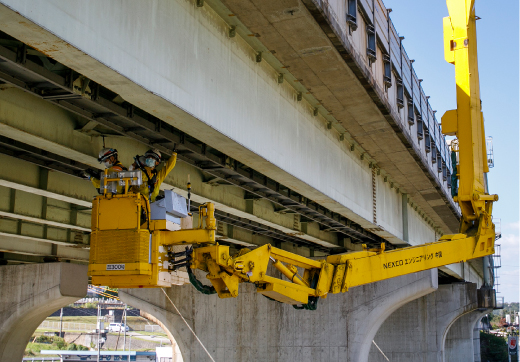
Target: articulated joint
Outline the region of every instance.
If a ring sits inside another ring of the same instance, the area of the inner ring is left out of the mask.
[[[292,266],[288,267],[278,260],[277,260],[270,256],[271,261],[273,262],[273,266],[277,269],[292,282],[302,286],[309,287],[309,285],[302,280],[298,275],[296,267]]]
[[[214,204],[209,202],[199,206],[199,228],[202,228],[202,220],[205,216],[206,222],[206,229],[211,230],[216,230],[216,220],[214,215],[215,209]]]
[[[453,198],[455,202],[464,201],[489,201],[494,202],[498,201],[499,198],[497,194],[488,195],[473,193],[473,195],[468,195],[454,196],[454,198]]]

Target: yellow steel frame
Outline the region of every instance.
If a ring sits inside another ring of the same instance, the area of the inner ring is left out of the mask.
[[[447,112],[442,118],[442,129],[445,134],[457,136],[459,160],[457,176],[460,181],[459,193],[454,199],[461,207],[462,218],[458,234],[442,236],[437,242],[385,252],[383,243],[379,249],[368,249],[364,246],[364,251],[329,256],[324,260],[313,260],[267,245],[261,246],[253,250],[243,249],[235,255],[230,255],[229,247],[215,244],[216,223],[213,203],[201,205],[198,229],[167,231],[165,220],[150,221],[148,216],[147,224],[140,225],[141,204],[149,210],[148,199],[128,192],[128,181],[123,195],[110,196],[105,194],[94,201],[92,225],[94,235],[115,230],[133,228],[137,234],[146,225],[151,236],[151,253],[149,267],[129,262],[129,272],[103,271],[104,264],[97,265],[91,260],[90,269],[94,284],[101,284],[115,287],[146,287],[169,286],[164,275],[168,273],[168,248],[174,245],[191,244],[198,246],[194,249],[191,268],[199,269],[207,273],[207,277],[221,298],[237,297],[241,281],[256,284],[258,292],[272,299],[289,304],[307,304],[310,298],[326,297],[328,293],[346,292],[349,288],[390,278],[494,254],[495,229],[492,220],[492,203],[498,200],[498,195],[487,195],[484,183],[484,173],[488,172],[483,119],[480,107],[475,24],[474,0],[447,0],[450,17],[444,18],[445,54],[446,60],[455,65],[457,90],[457,109]],[[110,214],[123,205],[136,211],[126,210],[120,218],[110,218]],[[268,275],[270,265],[288,280]]]
[[[476,21],[475,16],[474,0],[446,0],[450,16],[443,19],[445,60],[455,66],[457,109],[448,111],[442,116],[442,130],[444,134],[458,137],[453,151],[458,152],[459,162],[457,169],[457,175],[460,184],[458,194],[454,199],[461,208],[462,218],[459,232],[464,233],[469,229],[478,225],[483,217],[491,224],[492,202],[499,200],[497,195],[488,195],[485,186],[484,173],[490,172],[488,168],[483,115],[481,109],[477,55]]]
[[[150,208],[148,199],[139,193],[131,193],[128,185],[131,178],[125,179],[124,193],[113,195],[107,192],[93,200],[92,220],[91,249],[89,265],[89,274],[92,279],[92,284],[115,287],[130,288],[170,287],[168,263],[169,259],[167,245],[215,243],[216,221],[214,217],[214,206],[210,203],[201,205],[199,209],[199,228],[187,230],[168,231],[166,220],[150,220],[149,212]],[[119,181],[119,178],[105,178],[105,182]],[[141,221],[142,209],[146,217],[143,223]],[[146,253],[141,252],[146,248]]]
[[[475,231],[468,234],[445,235],[437,242],[385,252],[383,243],[380,249],[369,249],[365,247],[363,251],[329,256],[324,260],[317,261],[287,252],[267,244],[250,251],[244,248],[236,256],[230,256],[229,247],[216,244],[195,249],[192,267],[208,272],[208,278],[221,298],[234,297],[238,296],[238,285],[242,282],[256,283],[258,292],[278,301],[290,304],[307,304],[309,296],[325,298],[330,293],[346,292],[349,288],[446,265],[486,256],[494,253],[494,233],[489,232],[489,226],[483,225]],[[267,275],[269,260],[273,261],[271,265],[283,274],[288,280]],[[317,275],[317,285],[311,286],[312,281]]]

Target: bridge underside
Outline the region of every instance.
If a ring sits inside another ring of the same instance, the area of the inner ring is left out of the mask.
[[[188,2],[158,2],[156,8],[138,5],[121,8],[114,6],[101,10],[95,2],[77,10],[77,14],[105,13],[104,18],[76,16],[67,3],[49,5],[45,3],[32,4],[6,1],[3,8],[4,31],[122,97],[127,102],[185,134],[195,136],[200,143],[216,149],[231,159],[257,171],[260,179],[267,177],[266,185],[251,184],[251,193],[268,192],[270,180],[284,185],[289,196],[300,196],[313,201],[331,212],[350,219],[363,228],[395,244],[417,243],[416,237],[407,234],[402,225],[402,195],[407,194],[407,202],[427,225],[431,234],[453,232],[458,226],[457,216],[435,212],[433,208],[445,202],[446,185],[432,185],[422,152],[409,145],[390,127],[388,122],[347,66],[335,67],[334,74],[348,74],[342,86],[351,91],[340,98],[352,103],[343,105],[344,111],[373,129],[371,142],[359,135],[361,143],[356,141],[354,124],[347,126],[329,119],[334,113],[325,103],[316,108],[315,101],[322,96],[304,87],[307,77],[291,75],[291,65],[284,66],[283,79],[279,83],[275,54],[261,53],[260,62],[248,36],[228,38],[228,25],[209,6],[198,9]],[[151,137],[149,131],[158,129],[157,121],[145,124],[113,119],[109,109],[86,110],[85,115],[115,133],[127,136],[133,132],[137,140],[148,144],[155,143],[166,151],[179,137]],[[58,36],[51,26],[58,22],[68,30]],[[139,17],[142,27],[127,27],[133,16]],[[104,43],[85,43],[85,32]],[[322,38],[325,33],[311,23],[316,38]],[[198,159],[208,170],[217,166],[205,159]],[[378,145],[388,149],[370,150],[368,144]],[[63,16],[50,23],[47,14]],[[376,157],[396,160],[389,163],[379,162]],[[30,15],[22,10],[38,5]],[[248,29],[243,24],[236,30],[241,34]],[[401,177],[391,173],[400,166]],[[139,38],[154,39],[154,42],[139,42]],[[317,53],[307,54],[309,59],[321,56]],[[425,175],[425,179],[415,179],[418,173]],[[187,34],[172,38],[169,34]],[[112,34],[110,40],[101,34]],[[312,20],[305,15],[305,24]],[[96,95],[93,82],[90,90]],[[337,54],[332,47],[328,53]],[[7,7],[22,12],[17,14]],[[307,12],[301,8],[301,17]],[[434,188],[438,196],[431,195]],[[69,103],[63,99],[59,103]]]
[[[163,187],[177,187],[182,194],[189,173],[194,179],[195,202],[214,201],[220,216],[220,236],[242,244],[284,243],[286,248],[304,248],[299,252],[308,255],[360,249],[360,244],[377,245],[384,241],[389,248],[435,241],[455,219],[445,218],[422,207],[416,191],[408,190],[368,152],[338,124],[333,127],[319,108],[316,115],[308,112],[315,96],[310,90],[299,98],[304,81],[289,82],[292,73],[285,69],[284,78],[273,78],[277,60],[272,53],[256,57],[253,43],[243,33],[247,27],[240,25],[237,36],[230,38],[221,19],[222,7],[198,9],[188,2],[158,2],[155,9],[109,7],[105,12],[120,20],[107,22],[86,17],[80,19],[74,14],[97,12],[95,3],[76,11],[60,12],[60,21],[72,30],[56,37],[45,14],[69,7],[67,3],[35,3],[42,15],[25,14],[27,3],[6,3],[0,9],[6,33],[0,41],[0,79],[5,82],[3,96],[7,103],[2,129],[4,154],[24,159],[43,168],[64,172],[51,183],[43,176],[32,182],[16,180],[17,186],[3,182],[11,189],[54,187],[55,193],[73,195],[74,211],[61,219],[65,224],[89,211],[82,209],[93,196],[87,185],[74,178],[84,167],[98,167],[95,156],[103,141],[119,149],[124,164],[131,164],[133,156],[152,145],[168,155],[176,143],[182,161]],[[105,27],[124,25],[118,15],[127,11],[130,17],[142,13],[162,15],[155,20],[161,32],[152,36],[161,52],[151,59],[142,56],[154,53],[147,44],[127,48],[122,45],[146,35],[132,28],[123,34]],[[361,110],[353,111],[364,105],[366,119],[374,119],[379,111],[370,104],[370,97],[357,90],[360,100],[343,108],[352,110],[354,120],[363,118]],[[202,26],[204,36],[169,38],[165,34],[179,34],[182,22],[166,22],[165,15],[184,19],[193,27]],[[115,34],[111,40],[99,36],[107,47],[85,43],[77,27]],[[349,75],[349,86],[353,91],[362,85],[347,66],[336,69]],[[442,270],[458,279],[463,275],[462,266],[456,265]],[[46,200],[41,209],[30,216],[46,220]],[[300,19],[308,24],[310,13],[299,4]],[[210,58],[191,53],[193,44],[197,50],[208,49]],[[107,50],[110,42],[119,55],[116,64]],[[481,273],[477,262],[468,274],[476,279]],[[12,214],[16,206],[14,196],[6,210]],[[396,144],[404,144],[395,131],[385,128],[387,132],[394,132]],[[30,124],[36,113],[41,120],[41,125]],[[378,144],[392,146],[395,142],[382,139]],[[309,27],[321,37],[321,31],[315,24]],[[70,243],[73,228],[65,225]],[[161,66],[150,68],[157,59]],[[41,109],[52,116],[43,118]],[[43,225],[43,234],[51,225]],[[345,131],[338,139],[338,129]],[[229,71],[225,77],[221,69]]]

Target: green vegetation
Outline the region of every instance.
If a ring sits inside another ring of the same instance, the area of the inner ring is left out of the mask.
[[[68,345],[67,350],[79,350],[77,351],[89,350],[88,348],[82,345],[77,345],[74,343],[72,343]]]
[[[55,336],[38,335],[40,336],[33,336],[28,344],[23,356],[30,357],[40,356],[40,350],[88,350],[88,348],[80,345],[73,344],[68,344],[63,340],[65,339]]]
[[[480,335],[481,361],[497,362],[508,362],[507,339],[491,334],[486,333],[481,331]]]
[[[97,309],[98,305],[98,303],[91,302],[87,302],[89,303],[86,303],[80,306],[80,308],[91,309]]]
[[[500,323],[502,322],[500,321],[505,322],[505,317],[507,314],[511,315],[512,321],[514,320],[513,318],[513,314],[515,314],[516,315],[519,311],[519,303],[517,302],[513,302],[511,303],[504,303],[504,308],[495,310],[489,315],[490,321],[491,326],[495,329],[500,327]]]
[[[67,344],[63,339],[56,336],[50,336],[44,335],[44,332],[56,332],[56,329],[52,330],[46,327],[41,329],[36,330],[26,348],[25,357],[39,357],[41,350],[88,350],[87,347],[73,343]],[[82,309],[84,315],[74,316],[63,316],[64,329],[64,332],[69,327],[68,323],[76,323],[75,327],[90,329],[95,328],[97,309]],[[151,324],[148,320],[139,316],[127,316],[127,323],[131,331],[136,331],[144,336],[149,335],[165,338],[166,334],[162,330],[154,332],[144,332],[145,326]],[[53,325],[55,329],[61,319],[58,315],[54,317],[48,317],[46,321],[55,323]],[[91,330],[72,330],[73,333],[91,332]],[[142,340],[134,335],[131,340]],[[159,345],[159,340],[152,341],[147,341]],[[105,321],[105,328],[108,328],[109,323]],[[119,323],[122,321],[118,318],[115,322]],[[109,333],[116,336],[120,333]],[[85,324],[83,327],[76,324]],[[123,332],[119,335],[122,339]],[[141,349],[144,351],[148,349]]]
[[[502,309],[498,309],[493,311],[492,314],[498,316],[503,317],[507,314],[513,314],[514,311],[516,315],[519,311],[519,303],[517,302],[513,302],[511,303],[504,303],[504,308]]]

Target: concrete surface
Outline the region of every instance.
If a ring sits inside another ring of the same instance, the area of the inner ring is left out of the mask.
[[[471,319],[474,321],[476,321],[473,326],[473,346],[474,358],[474,362],[481,362],[480,343],[480,339],[481,321],[484,316],[493,312],[492,308],[487,310],[479,310],[474,312],[475,315]],[[470,323],[472,322],[470,319]],[[483,361],[486,362],[488,361]]]
[[[480,361],[480,335],[475,336],[475,327],[480,320],[488,311],[475,310],[461,316],[452,324],[446,336],[444,354],[444,361],[449,362],[457,362],[461,361],[475,362]]]
[[[385,355],[391,362],[422,362],[473,361],[474,356],[480,356],[480,350],[473,348],[473,334],[469,335],[465,329],[473,331],[474,322],[467,320],[465,316],[471,316],[475,313],[482,313],[477,310],[476,285],[472,283],[457,283],[448,285],[442,285],[434,292],[412,301],[395,311],[383,324],[374,338],[375,343],[381,350],[380,352],[374,344],[370,350],[369,361],[378,362],[386,361]],[[466,333],[460,333],[459,329],[463,329]]]
[[[402,221],[400,215],[400,195],[387,183],[382,182],[377,194],[386,198],[389,211],[382,212],[374,224],[370,168],[367,161],[360,160],[359,151],[351,152],[349,143],[339,140],[337,133],[328,129],[322,116],[314,117],[309,103],[297,102],[295,89],[287,83],[278,84],[275,70],[268,64],[254,61],[256,54],[242,38],[227,38],[228,25],[209,7],[197,8],[193,3],[183,0],[154,2],[152,7],[139,2],[109,3],[98,1],[78,4],[65,1],[42,2],[5,0],[0,11],[1,29],[118,93],[128,101],[274,179],[293,188],[307,197],[349,218],[395,243],[402,243]],[[430,215],[445,232],[450,229],[438,216]],[[155,39],[145,43],[139,39]],[[175,38],[170,34],[185,34]]]
[[[73,302],[85,296],[87,292],[87,265],[64,263],[46,263],[40,264],[0,266],[0,361],[21,361],[26,346],[31,336],[44,319],[56,310]]]
[[[254,286],[246,284],[241,286],[238,298],[220,299],[215,295],[209,296],[201,294],[190,285],[167,289],[168,295],[216,361],[352,361],[367,361],[372,340],[385,319],[397,309],[412,300],[434,291],[437,287],[437,270],[431,270],[351,289],[348,293],[332,295],[320,300],[316,311],[295,310],[290,306],[271,301],[256,293]],[[180,347],[184,361],[210,361],[208,357],[163,293],[157,289],[120,289],[120,297],[123,301],[152,315],[163,323]]]
[[[422,109],[423,118],[436,142],[446,155],[446,147],[425,96],[403,48],[401,53],[399,39],[388,39],[392,32],[388,27],[388,13],[382,0],[368,1],[357,1],[358,7],[364,7],[380,41],[377,45],[377,60],[371,64],[368,59],[366,48],[366,23],[359,10],[357,16],[358,30],[350,29],[346,21],[346,2],[341,0],[295,0],[289,1],[221,0],[229,9],[266,47],[319,101],[328,111],[378,164],[384,170],[438,223],[441,219],[449,229],[455,230],[458,226],[456,207],[449,195],[447,184],[437,170],[425,148],[425,140],[417,137],[417,116],[414,125],[409,127],[407,107],[399,108],[396,101],[396,76],[392,73],[392,87],[386,88],[383,81],[383,52],[392,57],[393,70],[402,77],[404,86],[413,97],[405,95],[404,104],[410,99],[417,109]]]

